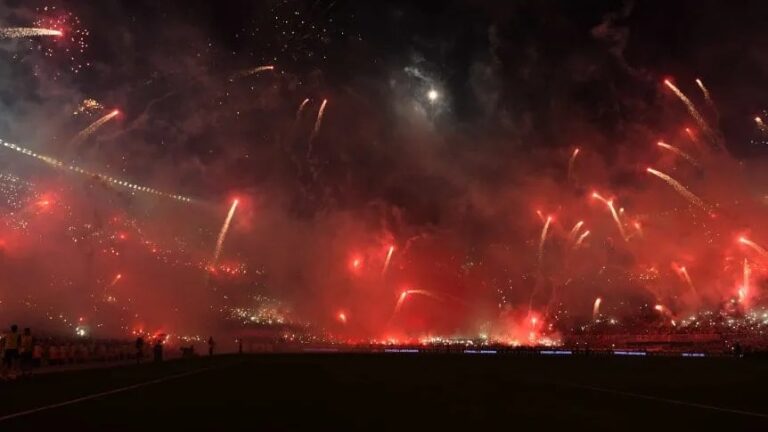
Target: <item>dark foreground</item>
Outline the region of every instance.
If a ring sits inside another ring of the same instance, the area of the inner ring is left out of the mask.
[[[628,430],[682,430],[728,428],[732,430],[768,430],[768,406],[764,395],[768,385],[768,362],[760,360],[715,359],[582,357],[555,358],[535,357],[402,354],[228,356],[35,376],[0,386],[0,430],[134,430],[318,430],[479,430],[494,423],[507,429]],[[156,382],[13,418],[7,415],[155,380]]]

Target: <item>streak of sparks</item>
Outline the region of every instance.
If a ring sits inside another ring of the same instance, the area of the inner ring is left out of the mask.
[[[442,300],[440,297],[429,291],[425,290],[414,289],[410,289],[402,292],[399,297],[394,310],[393,316],[397,315],[401,309],[405,301],[410,295],[417,294],[432,298],[438,300]]]
[[[394,245],[391,245],[388,249],[387,253],[382,270],[382,274],[383,276],[386,272],[390,263],[390,261],[394,251]]]
[[[692,165],[700,169],[701,167],[700,163],[697,160],[687,153],[676,147],[666,143],[659,141],[656,145],[671,152],[683,158],[687,161]]]
[[[763,258],[768,259],[768,251],[764,248],[756,243],[742,236],[738,239],[740,243],[745,245],[749,247],[755,251]]]
[[[324,114],[327,104],[327,99],[324,99],[318,111],[317,117],[314,125],[313,132],[313,138],[317,135],[322,125],[323,117],[324,119]]]
[[[750,279],[751,273],[749,265],[746,257],[743,262],[743,281],[741,286],[738,292],[739,302],[741,303],[745,303],[748,297],[750,289]]]
[[[233,200],[233,201],[226,218],[222,226],[218,236],[214,253],[211,264],[214,268],[217,263],[223,248],[224,241],[229,230],[230,225],[235,213],[237,207],[239,203],[238,199]]]
[[[193,202],[193,199],[181,195],[164,192],[142,185],[131,183],[127,181],[104,174],[90,171],[74,165],[65,163],[54,158],[41,154],[35,152],[20,146],[0,140],[3,146],[23,154],[40,160],[54,167],[78,173],[93,178],[109,182],[114,185],[124,187],[136,192],[141,192],[185,202]]]
[[[685,266],[676,266],[676,269],[678,274],[681,278],[689,287],[693,292],[697,292],[691,278]]]
[[[575,148],[569,160],[568,164],[568,168],[567,175],[568,179],[572,179],[573,177],[573,171],[575,162],[580,150],[579,148]]]
[[[238,78],[242,78],[266,71],[271,71],[276,68],[272,65],[265,65],[241,71],[233,75],[230,79],[231,80]]]
[[[324,115],[325,110],[327,103],[327,99],[323,99],[316,118],[312,133],[310,137],[307,155],[309,156],[312,152],[312,145],[320,129]]]
[[[698,78],[694,80],[702,92],[707,103],[711,108],[715,109],[716,107],[709,91],[702,81],[702,80]]]
[[[593,309],[593,320],[597,318],[599,316],[599,312],[602,300],[600,297],[597,297],[594,302]]]
[[[664,84],[676,94],[679,99],[683,102],[692,118],[696,121],[700,128],[710,139],[714,143],[723,151],[727,153],[727,150],[722,141],[712,130],[702,115],[688,97],[681,91],[669,80],[665,80]]]
[[[309,102],[310,100],[309,98],[305,98],[298,108],[295,116],[297,120],[299,119],[304,109]]]
[[[573,227],[568,236],[568,241],[571,242],[575,240],[576,236],[583,225],[584,225],[584,221],[578,221]]]
[[[623,225],[615,208],[612,199],[610,200],[606,199],[596,192],[593,192],[592,197],[597,199],[601,201],[606,205],[610,212],[616,224],[620,234],[625,241],[628,241]]]
[[[0,28],[0,39],[24,38],[42,36],[62,36],[63,32],[59,30],[53,29],[26,27],[9,27],[5,28]]]
[[[590,231],[588,230],[587,230],[579,236],[579,237],[575,243],[573,248],[576,249],[583,243],[584,239],[590,235]]]
[[[76,145],[82,142],[95,132],[98,129],[103,125],[108,122],[112,119],[119,115],[119,110],[114,110],[100,118],[78,133],[71,141],[70,145]]]
[[[682,196],[692,204],[700,208],[705,211],[708,211],[708,207],[703,200],[691,192],[680,183],[671,177],[650,167],[645,170],[649,173],[654,175],[663,180],[672,187]]]
[[[683,102],[692,118],[696,121],[701,129],[705,131],[710,131],[710,129],[704,118],[691,101],[686,95],[669,80],[664,80],[664,84],[675,93],[676,96]]]

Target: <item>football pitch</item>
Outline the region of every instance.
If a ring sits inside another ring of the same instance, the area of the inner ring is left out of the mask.
[[[759,359],[650,357],[644,358],[594,357],[559,357],[507,355],[381,354],[290,354],[225,356],[37,375],[0,384],[0,430],[45,430],[52,427],[61,430],[289,430],[479,430],[496,425],[509,430],[673,430],[728,428],[732,430],[768,430],[768,410],[764,396],[768,383],[768,362]]]

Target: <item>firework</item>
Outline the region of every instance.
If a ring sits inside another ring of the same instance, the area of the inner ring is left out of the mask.
[[[90,98],[85,99],[78,105],[72,115],[88,114],[90,115],[95,113],[104,109],[104,106],[94,99]]]
[[[697,292],[691,278],[685,266],[675,266],[677,273],[682,280],[686,283],[693,292]]]
[[[568,236],[568,240],[569,242],[573,242],[575,240],[576,236],[583,225],[585,221],[578,221],[574,226],[570,232]]]
[[[579,248],[579,247],[583,242],[586,237],[590,235],[590,231],[588,230],[581,234],[575,243],[573,247],[575,249]]]
[[[649,173],[654,175],[663,180],[672,187],[682,196],[692,204],[707,212],[708,208],[703,200],[694,194],[673,178],[661,172],[649,167],[645,170]]]
[[[606,199],[596,192],[593,192],[592,197],[597,199],[601,201],[606,205],[610,212],[616,224],[620,234],[625,241],[629,240],[626,235],[625,230],[617,212],[613,204],[613,200],[608,200]]]
[[[5,142],[0,139],[0,143],[5,147],[42,161],[53,167],[66,170],[108,182],[113,185],[123,187],[135,192],[141,192],[173,199],[184,202],[193,202],[193,199],[181,195],[164,192],[149,187],[136,184],[104,174],[90,171],[72,164],[67,164],[54,158],[41,154],[15,144]]]
[[[347,322],[347,316],[345,312],[339,312],[337,315],[337,320],[343,324],[346,324]]]
[[[391,258],[394,251],[394,245],[391,245],[388,249],[384,263],[382,270],[382,275],[385,274],[390,263]]]
[[[758,253],[762,257],[768,259],[768,251],[756,243],[743,236],[739,238],[739,243],[743,244],[749,247]]]
[[[575,162],[580,150],[579,148],[575,148],[569,160],[568,165],[568,170],[567,175],[568,179],[572,179],[573,177],[573,171]]]
[[[768,127],[759,116],[754,118],[756,124],[759,130],[764,133],[768,133]]]
[[[677,147],[670,145],[661,141],[657,142],[657,146],[670,151],[675,154],[683,158],[687,161],[692,165],[699,169],[702,167],[697,160],[685,152],[681,150]]]
[[[404,303],[407,298],[412,295],[416,294],[432,298],[436,300],[443,301],[440,297],[430,291],[417,289],[409,289],[403,291],[398,298],[393,314],[393,316],[397,315]]]
[[[105,115],[91,124],[86,128],[81,131],[71,140],[70,145],[76,145],[82,142],[95,132],[98,129],[103,125],[119,115],[119,110],[113,110],[113,111]]]
[[[394,309],[393,316],[397,314],[402,307],[402,306],[406,299],[410,291],[406,290],[405,290],[399,296]]]
[[[301,104],[299,106],[296,113],[296,119],[297,121],[300,117],[305,107],[309,102],[310,100],[309,98],[305,98]]]
[[[706,149],[701,143],[696,134],[691,128],[687,127],[684,130],[687,136],[694,145],[696,149],[702,151],[706,151]]]
[[[261,72],[267,71],[271,71],[276,68],[272,65],[265,65],[241,71],[233,75],[229,80],[234,80],[234,79],[247,77]]]
[[[599,312],[602,300],[600,297],[597,297],[594,302],[592,316],[593,314],[593,319],[595,319],[599,316]]]
[[[553,219],[551,216],[548,216],[542,229],[540,239],[538,252],[539,264],[541,266],[543,262],[544,250],[544,246],[549,228]]]
[[[109,285],[108,287],[111,287],[117,284],[117,282],[121,280],[122,278],[122,274],[117,274]]]
[[[683,102],[692,118],[695,120],[701,129],[709,133],[710,129],[704,118],[687,96],[681,91],[669,80],[665,80],[664,83],[668,88],[672,90],[679,99]]]
[[[324,117],[324,113],[327,105],[327,99],[324,99],[318,111],[317,117],[314,126],[312,136],[313,140],[315,138],[319,131]]]
[[[750,277],[751,273],[749,265],[746,257],[743,262],[743,280],[742,285],[738,292],[739,303],[745,303],[749,294],[750,288]]]
[[[716,107],[714,103],[710,93],[704,84],[701,80],[701,79],[696,78],[695,81],[698,86],[702,92],[707,103],[714,111]]]
[[[0,39],[25,38],[43,36],[62,36],[63,32],[59,30],[42,28],[22,27],[9,27],[5,28],[0,28]]]
[[[215,267],[221,254],[224,242],[237,207],[239,203],[239,199],[235,199],[232,203],[226,218],[222,226],[218,236],[214,253],[211,265]]]

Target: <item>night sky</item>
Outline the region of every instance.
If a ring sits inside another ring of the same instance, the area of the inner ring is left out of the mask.
[[[768,4],[756,1],[730,5],[715,1],[638,2],[578,1],[154,1],[146,0],[50,3],[7,0],[0,7],[2,27],[35,27],[34,21],[64,19],[63,38],[0,39],[0,139],[122,179],[196,199],[194,204],[179,203],[55,169],[0,147],[0,171],[55,191],[62,207],[43,220],[0,205],[6,217],[32,217],[24,231],[0,224],[0,235],[10,246],[0,247],[0,270],[12,275],[0,293],[10,317],[59,312],[100,322],[104,309],[89,299],[117,272],[146,274],[122,296],[134,302],[114,332],[139,325],[191,332],[221,320],[220,311],[251,307],[257,294],[283,301],[295,320],[330,327],[343,334],[368,335],[455,332],[504,327],[505,318],[567,309],[570,316],[590,315],[595,297],[611,290],[625,309],[662,302],[678,312],[716,306],[729,298],[737,260],[730,251],[715,256],[708,248],[728,249],[732,233],[756,231],[760,207],[731,207],[761,199],[767,141],[752,119],[764,113],[768,78]],[[152,266],[136,251],[101,259],[112,218],[124,218],[144,236],[176,244],[188,261],[205,261],[211,252],[231,199],[241,198],[223,256],[250,269],[242,279],[222,282],[203,271]],[[637,219],[623,221],[627,229],[642,222],[658,229],[653,247],[617,237],[611,220],[585,198],[594,190],[609,191]],[[721,216],[716,223],[691,214],[678,197],[647,177],[649,163],[688,183]],[[682,128],[699,126],[662,82],[669,78],[697,104],[728,150],[686,141]],[[593,242],[581,258],[572,258],[568,232],[580,213],[589,213]],[[700,266],[700,299],[679,294],[678,262]],[[705,169],[682,166],[654,147],[662,139],[704,160]],[[543,220],[535,212],[557,215],[549,256],[536,258]],[[400,294],[412,288],[440,294],[423,297],[396,320],[390,317]],[[122,113],[79,143],[71,138],[113,108]],[[95,99],[103,108],[74,114],[85,99]],[[565,170],[576,147],[582,152],[574,175]],[[706,104],[695,81],[704,81],[716,105]],[[641,276],[651,270],[663,273],[651,288]],[[390,245],[395,247],[390,270],[380,264]],[[89,233],[73,248],[68,242],[81,227]],[[350,329],[338,328],[337,313],[348,313]],[[681,227],[691,221],[705,238]],[[328,100],[322,119],[317,118],[323,99]],[[23,297],[36,306],[14,306]],[[723,275],[709,273],[723,262]],[[267,64],[275,69],[248,73]],[[67,292],[65,304],[55,299]]]

